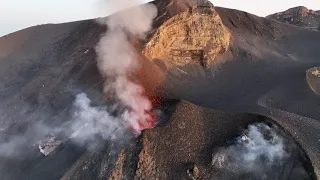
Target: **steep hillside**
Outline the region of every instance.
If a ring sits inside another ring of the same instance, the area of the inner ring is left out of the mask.
[[[238,135],[246,143],[246,136],[241,136],[243,129],[248,128],[250,124],[260,122],[277,125],[284,135],[284,141],[294,160],[288,163],[292,168],[271,168],[279,178],[273,178],[272,173],[267,172],[268,179],[293,179],[297,177],[304,179],[315,179],[320,176],[320,134],[319,77],[316,71],[320,65],[320,33],[282,23],[271,18],[262,18],[245,12],[213,6],[208,0],[159,0],[152,2],[158,9],[158,14],[153,23],[153,28],[143,41],[132,40],[140,55],[142,66],[137,78],[144,86],[148,95],[157,96],[161,101],[156,107],[162,110],[159,127],[145,131],[137,140],[128,132],[124,141],[100,141],[99,137],[95,138],[98,149],[87,149],[69,140],[61,142],[54,151],[47,156],[43,156],[35,144],[49,134],[50,130],[72,121],[73,103],[79,93],[86,93],[94,106],[110,105],[110,101],[103,93],[104,80],[97,67],[97,56],[95,48],[101,36],[108,28],[92,20],[55,25],[45,25],[29,28],[0,38],[0,169],[1,179],[66,179],[226,179],[252,177],[260,177],[261,172],[234,174],[215,166],[213,160],[219,147],[225,147],[237,140]],[[298,10],[297,14],[303,18],[292,21],[305,25],[304,17],[317,14]]]

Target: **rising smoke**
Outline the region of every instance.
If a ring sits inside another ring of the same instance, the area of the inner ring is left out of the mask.
[[[309,179],[307,171],[303,166],[303,153],[293,140],[286,136],[275,126],[271,127],[262,123],[251,125],[243,133],[243,135],[237,138],[236,142],[226,147],[222,147],[216,150],[213,156],[212,164],[216,170],[221,173],[221,179],[273,179],[277,180],[290,179]]]
[[[138,135],[140,132],[152,119],[148,113],[152,108],[151,103],[145,95],[143,87],[129,77],[139,71],[140,65],[138,55],[135,50],[130,41],[133,38],[143,38],[147,32],[151,29],[152,21],[156,16],[157,10],[154,5],[148,4],[132,7],[133,6],[139,4],[139,1],[133,0],[129,1],[123,0],[111,0],[107,2],[109,6],[116,9],[120,7],[125,10],[119,12],[105,19],[104,23],[107,25],[108,29],[104,36],[101,39],[96,49],[98,56],[98,66],[101,73],[106,80],[104,84],[104,93],[108,96],[112,95],[118,100],[120,104],[126,107],[121,118],[127,127],[133,129]]]
[[[5,140],[0,143],[0,157],[15,157],[22,154],[25,148],[38,141],[40,150],[45,154],[54,150],[59,145],[71,139],[81,144],[93,141],[97,135],[106,140],[112,140],[123,137],[129,127],[135,134],[139,135],[141,130],[147,127],[152,118],[148,113],[152,108],[151,103],[144,94],[144,88],[136,81],[131,78],[139,69],[140,65],[138,55],[130,40],[134,38],[144,38],[145,34],[151,29],[152,22],[157,14],[157,10],[155,6],[151,4],[139,5],[142,3],[137,0],[104,0],[106,11],[114,12],[116,9],[121,11],[99,21],[107,26],[108,30],[101,38],[96,48],[98,59],[97,65],[101,74],[105,80],[104,87],[104,92],[105,96],[110,97],[117,102],[113,105],[125,110],[117,114],[112,114],[108,111],[110,107],[94,107],[86,94],[78,94],[74,103],[74,107],[73,116],[69,122],[65,123],[58,127],[49,127],[39,122],[40,125],[31,125],[23,135],[18,135]],[[43,120],[49,118],[44,116]],[[26,117],[30,115],[25,114]]]
[[[74,107],[73,122],[72,120],[68,129],[70,133],[69,132],[68,138],[72,139],[77,142],[81,144],[88,142],[94,142],[96,137],[99,136],[105,140],[119,140],[125,136],[126,131],[119,117],[110,114],[108,106],[100,106],[94,107],[91,105],[91,101],[86,94],[82,93],[77,95],[74,103]]]
[[[133,0],[129,1],[121,0],[108,0],[105,5],[114,11],[116,9],[121,11],[99,21],[99,22],[107,26],[108,30],[101,38],[96,48],[98,59],[97,65],[101,74],[105,80],[103,90],[105,95],[117,102],[112,106],[123,107],[118,109],[125,109],[115,115],[111,115],[107,107],[93,107],[90,100],[86,94],[78,94],[74,103],[75,111],[72,122],[68,126],[69,133],[68,138],[73,140],[81,144],[93,143],[98,136],[105,140],[119,140],[125,136],[126,129],[131,129],[137,136],[152,121],[152,117],[148,113],[152,108],[151,103],[144,94],[144,88],[130,77],[139,70],[140,66],[138,55],[134,48],[130,39],[135,38],[143,38],[145,34],[150,30],[153,18],[157,15],[157,10],[154,5],[148,4],[138,6],[141,2]],[[50,142],[43,146],[41,150],[45,152],[46,148],[49,151],[53,150]]]
[[[5,135],[0,138],[1,139],[0,146],[0,158],[3,157],[7,157],[20,159],[31,154],[34,148],[35,150],[38,146],[37,142],[39,142],[39,140],[44,139],[47,135],[51,133],[55,134],[62,131],[61,127],[50,127],[46,125],[45,125],[41,120],[33,124],[25,125],[25,130],[22,134],[8,135],[5,133],[1,135]],[[27,114],[26,117],[28,117]]]

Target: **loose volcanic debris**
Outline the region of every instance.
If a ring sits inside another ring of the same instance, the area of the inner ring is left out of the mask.
[[[199,170],[197,166],[195,164],[194,167],[191,168],[187,170],[187,173],[190,178],[190,179],[195,180],[198,178],[199,178],[200,171]]]
[[[308,70],[307,70],[306,74],[306,78],[309,86],[311,90],[317,94],[319,94],[320,96],[320,67],[314,67],[316,68],[312,68]]]
[[[144,138],[143,143],[144,148],[143,149],[139,156],[139,160],[138,167],[136,173],[136,175],[134,179],[137,180],[144,179],[142,180],[152,179],[156,177],[158,177],[157,174],[156,170],[155,161],[151,154],[151,150],[149,147],[150,142],[149,142],[147,138]],[[163,178],[165,177],[160,177]]]
[[[118,154],[118,159],[117,161],[114,169],[111,176],[110,176],[109,180],[119,180],[123,179],[123,175],[122,175],[124,164],[126,159],[126,155],[124,150],[123,149],[119,155]]]
[[[312,74],[317,77],[320,77],[320,70],[316,69],[312,71]]]
[[[53,152],[57,147],[63,143],[63,141],[56,140],[55,137],[52,137],[45,142],[40,141],[38,147],[39,145],[39,149],[42,154],[46,156]]]

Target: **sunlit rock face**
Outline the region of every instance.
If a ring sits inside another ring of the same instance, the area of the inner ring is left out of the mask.
[[[224,26],[219,16],[216,12],[212,4],[207,1],[205,3],[200,1],[191,2],[190,8],[174,16],[165,22],[157,31],[146,46],[143,52],[149,59],[157,59],[163,61],[167,68],[177,67],[181,67],[192,64],[195,65],[200,65],[207,68],[212,63],[218,55],[223,53],[229,48],[230,34]]]

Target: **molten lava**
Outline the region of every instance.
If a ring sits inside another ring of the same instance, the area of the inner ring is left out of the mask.
[[[146,129],[151,129],[155,127],[156,127],[156,126],[158,123],[158,118],[159,116],[157,114],[150,112],[147,113],[149,117],[150,118],[146,119],[147,120],[143,122],[139,122],[140,130],[141,131],[145,130]]]

